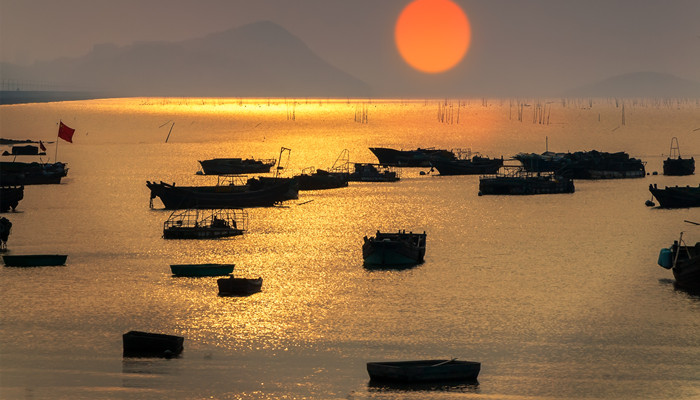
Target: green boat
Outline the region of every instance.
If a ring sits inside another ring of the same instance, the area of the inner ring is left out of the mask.
[[[187,277],[223,276],[232,273],[234,268],[235,264],[223,264],[208,263],[204,264],[171,264],[170,267],[174,276]]]
[[[67,257],[67,255],[43,254],[38,255],[2,255],[5,266],[23,267],[42,266],[58,266],[65,265]]]

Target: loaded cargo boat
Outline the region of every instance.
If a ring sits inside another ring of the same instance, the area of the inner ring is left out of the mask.
[[[471,150],[456,150],[456,159],[452,160],[444,159],[437,159],[431,162],[432,166],[437,169],[440,175],[469,175],[492,174],[497,173],[502,166],[504,162],[503,158],[495,158],[483,157],[477,153],[472,154]]]
[[[611,179],[640,178],[646,176],[645,163],[639,159],[633,158],[624,152],[610,153],[593,150],[584,152],[564,153],[558,153],[546,152],[541,154],[529,153],[520,153],[513,157],[522,163],[523,168],[529,172],[555,172],[559,175],[574,179]]]

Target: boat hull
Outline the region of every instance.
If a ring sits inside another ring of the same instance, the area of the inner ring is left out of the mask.
[[[480,371],[481,364],[479,362],[450,360],[418,360],[416,361],[382,362],[371,362],[367,363],[367,370],[371,380],[376,381],[398,382],[403,383],[415,383],[445,381],[471,381],[476,380]]]
[[[67,255],[43,254],[38,255],[2,255],[5,266],[20,267],[50,266],[60,266],[65,265],[67,259]]]
[[[663,164],[663,174],[669,176],[681,176],[690,175],[694,174],[695,167],[694,158],[686,159],[679,158],[674,159],[670,158],[666,159]]]
[[[573,180],[564,178],[556,179],[552,179],[545,177],[519,177],[498,176],[494,177],[484,177],[480,178],[479,189],[479,193],[485,195],[524,195],[547,194],[574,193],[575,191]]]
[[[173,357],[178,355],[184,350],[184,338],[179,336],[144,332],[138,331],[131,331],[123,334],[123,357]]]
[[[208,264],[170,264],[171,271],[174,276],[185,277],[199,277],[222,276],[232,273],[235,265],[233,264]]]
[[[660,189],[650,184],[649,189],[654,198],[656,198],[661,208],[681,208],[700,207],[700,185],[696,187],[692,187],[688,186],[684,187],[679,186],[671,187],[665,187],[665,189]]]
[[[244,231],[243,230],[231,227],[223,227],[219,228],[213,227],[184,227],[172,226],[164,229],[163,234],[163,239],[210,239],[243,235]]]
[[[259,277],[254,279],[246,278],[236,278],[232,276],[228,278],[221,278],[217,280],[217,284],[220,296],[241,296],[253,294],[261,291],[263,280]]]
[[[158,197],[166,209],[213,209],[234,208],[267,207],[289,199],[289,193],[293,191],[293,186],[297,182],[291,179],[283,179],[279,183],[266,186],[253,190],[243,190],[239,187],[227,186],[184,186],[180,187],[162,182],[158,183],[147,181],[147,186],[151,191],[151,199]]]
[[[455,155],[451,151],[440,149],[429,149],[399,150],[387,148],[372,147],[368,149],[377,157],[379,164],[384,165],[407,167],[430,167],[432,162],[439,160],[455,160]]]

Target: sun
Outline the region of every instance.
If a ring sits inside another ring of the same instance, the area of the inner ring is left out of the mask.
[[[471,30],[469,20],[463,10],[451,0],[415,0],[406,6],[398,17],[395,28],[395,41],[399,53],[408,64],[421,72],[434,74],[444,72],[454,67],[463,59],[469,48],[471,37]]]

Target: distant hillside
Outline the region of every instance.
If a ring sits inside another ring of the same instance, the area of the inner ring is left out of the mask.
[[[680,78],[672,75],[653,72],[636,72],[617,76],[592,84],[573,89],[564,93],[562,97],[690,97],[695,98],[700,97],[700,83]]]
[[[327,63],[310,50],[303,42],[278,25],[271,22],[259,22],[199,38],[180,42],[141,42],[121,47],[112,44],[98,45],[88,54],[80,58],[55,60],[24,67],[7,64],[1,66],[3,77],[17,80],[53,82],[72,85],[84,91],[107,92],[124,96],[243,97],[363,97],[371,95],[368,85]]]

